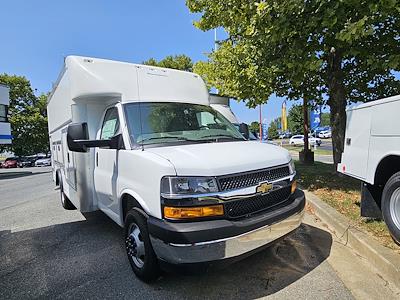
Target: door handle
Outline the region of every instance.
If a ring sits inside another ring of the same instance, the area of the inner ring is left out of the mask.
[[[96,152],[96,167],[98,167],[98,152]]]

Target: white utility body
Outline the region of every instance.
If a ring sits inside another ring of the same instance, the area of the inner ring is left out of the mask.
[[[362,189],[361,215],[369,217],[379,217],[381,213],[394,239],[400,243],[400,127],[397,119],[400,112],[400,95],[365,103],[348,109],[344,151],[342,155],[341,162],[338,166],[338,171],[363,181]],[[382,211],[377,213],[378,208]]]
[[[156,278],[159,266],[211,266],[210,262],[224,262],[233,261],[254,250],[259,250],[273,241],[291,232],[301,224],[305,202],[304,193],[296,189],[294,165],[288,152],[277,146],[249,141],[239,131],[229,120],[210,106],[210,95],[201,77],[189,72],[94,58],[68,56],[48,103],[49,132],[53,163],[54,180],[59,184],[62,205],[67,209],[78,209],[83,212],[101,210],[125,230],[126,245],[129,261],[136,275],[146,281]],[[225,111],[230,110],[226,103],[220,103]]]

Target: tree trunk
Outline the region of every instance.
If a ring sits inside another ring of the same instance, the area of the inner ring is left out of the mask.
[[[299,161],[305,164],[310,165],[314,163],[314,154],[309,148],[309,140],[308,136],[309,132],[309,120],[308,105],[308,101],[307,97],[303,95],[303,120],[304,140],[304,149],[299,154]]]
[[[303,122],[304,142],[304,151],[305,153],[309,151],[309,141],[308,136],[309,130],[308,126],[309,122],[308,113],[308,98],[307,100],[305,96],[303,96]]]
[[[332,130],[333,157],[335,168],[337,168],[337,164],[341,162],[341,156],[344,149],[344,145],[346,122],[346,93],[343,81],[342,58],[339,50],[332,49],[328,57],[328,81],[329,95],[328,104],[330,107],[330,121]]]

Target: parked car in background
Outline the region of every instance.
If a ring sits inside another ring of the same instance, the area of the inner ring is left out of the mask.
[[[327,130],[319,132],[318,137],[321,138],[331,138],[332,136],[332,134],[330,130]]]
[[[22,168],[27,167],[33,167],[37,158],[36,156],[30,156],[26,157],[21,157],[19,161],[18,162],[18,167]]]
[[[290,138],[289,143],[291,145],[303,145],[304,143],[304,135],[295,135]],[[310,136],[308,140],[310,144],[311,145],[315,145],[320,146],[322,142],[323,141],[319,138],[311,137]]]
[[[289,132],[285,132],[283,133],[282,133],[279,135],[279,139],[282,139],[289,138],[293,135]]]
[[[18,163],[20,159],[17,157],[11,157],[7,158],[4,162],[3,161],[2,168],[16,168],[18,165]]]
[[[45,157],[47,158],[43,158],[36,160],[35,165],[36,167],[51,166],[51,157]]]

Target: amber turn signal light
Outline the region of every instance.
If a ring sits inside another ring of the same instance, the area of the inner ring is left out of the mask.
[[[291,193],[294,193],[297,187],[297,183],[296,180],[294,180],[291,185]]]
[[[164,217],[170,219],[185,219],[205,217],[220,216],[224,215],[223,205],[214,205],[212,206],[189,207],[167,207],[169,206],[164,207]]]

